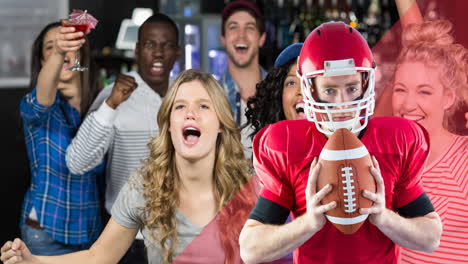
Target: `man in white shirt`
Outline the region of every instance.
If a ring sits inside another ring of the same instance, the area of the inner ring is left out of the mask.
[[[105,205],[106,211],[110,213],[113,204],[120,190],[130,176],[135,173],[149,153],[147,146],[151,138],[157,134],[158,128],[156,118],[163,97],[166,93],[169,85],[169,74],[175,62],[180,56],[181,52],[178,42],[178,29],[173,20],[163,14],[155,14],[146,20],[140,27],[138,33],[138,42],[135,49],[135,54],[138,70],[118,77],[115,83],[110,85],[102,90],[91,107],[89,113],[69,147],[66,156],[67,164],[71,172],[80,174],[90,170],[100,163],[107,153]],[[143,240],[137,238],[120,263],[147,263]]]

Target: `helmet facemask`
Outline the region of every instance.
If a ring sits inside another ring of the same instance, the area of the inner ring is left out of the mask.
[[[315,123],[318,130],[327,135],[331,135],[338,129],[345,128],[354,133],[359,132],[367,126],[367,122],[373,113],[375,102],[374,96],[375,76],[375,68],[361,67],[355,67],[353,58],[344,60],[326,61],[325,60],[323,70],[319,70],[305,73],[302,76],[298,73],[299,78],[301,79],[301,88],[304,99],[304,109],[307,119]],[[315,89],[314,80],[317,76],[334,77],[332,76],[354,75],[357,73],[362,73],[362,77],[363,93],[352,101],[337,103],[326,102],[319,100],[317,93],[317,89]],[[348,120],[334,120],[344,113],[354,117]]]

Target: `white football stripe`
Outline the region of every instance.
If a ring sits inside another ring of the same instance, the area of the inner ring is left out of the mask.
[[[361,158],[369,154],[367,149],[364,145],[358,148],[347,150],[329,150],[324,148],[321,153],[319,157],[323,160],[331,161],[344,160],[356,159]]]
[[[327,219],[331,222],[335,224],[346,225],[351,225],[362,222],[363,221],[368,217],[368,214],[364,214],[366,215],[362,215],[355,217],[351,218],[347,218],[335,217],[326,215]]]

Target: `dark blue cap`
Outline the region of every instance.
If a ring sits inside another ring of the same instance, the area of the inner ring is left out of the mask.
[[[274,67],[278,67],[282,66],[292,59],[296,59],[299,56],[303,43],[294,43],[285,48],[279,55],[275,61],[274,66]]]

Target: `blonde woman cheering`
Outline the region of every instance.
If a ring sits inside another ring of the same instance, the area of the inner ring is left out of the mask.
[[[160,134],[149,143],[150,154],[143,167],[122,189],[112,210],[112,217],[102,234],[90,249],[67,255],[48,257],[32,255],[21,240],[9,241],[1,249],[1,260],[8,264],[17,263],[116,263],[122,257],[140,228],[144,237],[150,263],[167,263],[171,262],[186,263],[236,263],[240,261],[238,246],[238,235],[255,201],[251,188],[241,188],[249,179],[249,166],[243,155],[239,131],[232,117],[231,109],[222,89],[210,74],[190,69],[180,75],[164,99],[158,115]],[[205,241],[211,242],[202,248],[207,252],[181,253],[193,240],[198,234],[207,236]],[[209,227],[215,232],[200,232]]]

